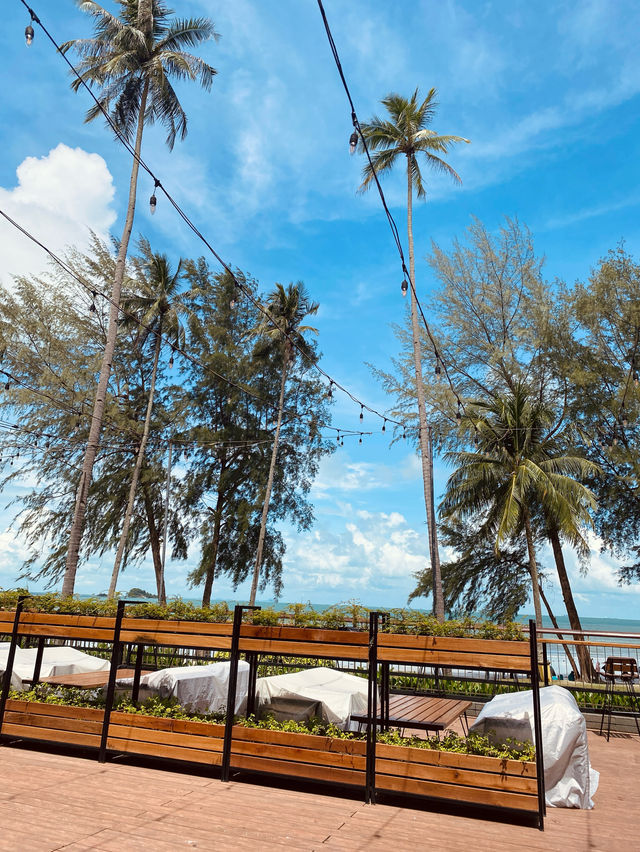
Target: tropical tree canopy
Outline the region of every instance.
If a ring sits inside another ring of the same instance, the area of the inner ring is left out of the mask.
[[[75,39],[62,45],[63,52],[73,48],[81,57],[78,69],[81,81],[99,86],[98,103],[88,110],[86,120],[90,121],[102,115],[101,107],[108,112],[119,131],[128,139],[133,137],[141,106],[144,102],[144,124],[161,123],[168,129],[167,145],[172,148],[177,137],[184,138],[187,132],[187,117],[170,80],[196,80],[204,89],[209,89],[217,72],[211,65],[187,51],[207,40],[219,38],[211,21],[204,17],[185,19],[171,18],[173,12],[163,0],[151,1],[152,24],[147,33],[138,13],[143,4],[137,0],[119,0],[120,16],[113,15],[93,0],[79,0],[79,7],[94,18],[94,37],[87,39]],[[77,91],[82,84],[77,78],[71,85]]]

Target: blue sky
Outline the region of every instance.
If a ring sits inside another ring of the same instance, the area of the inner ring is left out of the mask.
[[[623,238],[636,257],[640,248],[639,132],[640,66],[637,48],[640,8],[633,2],[383,2],[379,0],[326,0],[325,6],[361,121],[370,118],[387,92],[438,89],[440,105],[434,129],[473,140],[449,159],[464,180],[461,188],[441,178],[429,178],[427,202],[415,208],[416,285],[426,305],[433,283],[425,259],[433,239],[446,248],[476,216],[495,229],[504,215],[516,216],[531,228],[549,280],[586,278],[599,257]],[[228,2],[174,0],[179,15],[210,15],[222,38],[201,53],[219,72],[209,95],[191,86],[178,90],[189,117],[189,136],[170,153],[160,129],[147,130],[142,154],[228,262],[254,275],[267,290],[277,281],[303,280],[321,306],[317,320],[324,369],[380,411],[390,406],[364,362],[386,367],[398,348],[390,324],[404,320],[398,259],[376,197],[356,195],[362,162],[348,154],[350,116],[314,0],[235,0]],[[86,243],[88,228],[120,234],[130,166],[128,158],[101,123],[83,124],[88,97],[71,92],[64,64],[38,29],[31,49],[23,44],[27,15],[18,0],[6,0],[0,42],[5,81],[0,92],[0,205],[56,249]],[[419,465],[409,446],[393,445],[379,431],[361,445],[349,441],[324,464],[313,492],[317,521],[302,537],[286,529],[285,598],[330,603],[355,597],[370,605],[403,605],[427,551]],[[574,587],[582,614],[632,618],[640,605],[640,587],[617,588],[609,559],[594,540],[592,567],[585,577],[572,567]],[[198,255],[202,250],[161,199],[152,220],[146,202],[153,186],[142,176],[135,229],[172,257]],[[89,33],[88,21],[69,0],[39,0],[34,8],[59,42]],[[0,276],[41,269],[45,263],[35,249],[1,226]],[[10,514],[0,515],[0,587],[13,585],[24,547],[7,528]],[[80,570],[77,592],[104,589],[111,566],[106,559]],[[385,191],[404,236],[404,180],[400,173],[385,180]],[[344,428],[359,428],[359,408],[338,397],[333,423]],[[184,594],[185,563],[168,566],[168,591]],[[149,566],[124,574],[124,585],[153,585]],[[448,471],[437,462],[437,491],[443,488]],[[562,613],[560,593],[551,581],[548,594]],[[220,580],[214,596],[231,597],[231,588]],[[368,417],[364,426],[380,426]]]

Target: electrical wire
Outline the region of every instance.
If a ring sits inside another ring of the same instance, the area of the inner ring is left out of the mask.
[[[232,269],[223,259],[166,188],[149,166],[122,133],[83,77],[77,70],[33,9],[23,0],[19,0],[29,13],[32,22],[38,25],[63,59],[77,80],[88,93],[104,117],[115,135],[138,164],[154,180],[154,192],[159,189],[187,226],[208,249],[217,261],[231,277],[237,287],[268,320],[273,327],[279,330],[291,344],[325,379],[329,380],[330,385],[340,390],[363,409],[384,421],[403,428],[404,424],[389,417],[363,402],[339,382],[331,377],[315,360],[311,360],[293,337],[281,329],[270,313],[237,278]]]

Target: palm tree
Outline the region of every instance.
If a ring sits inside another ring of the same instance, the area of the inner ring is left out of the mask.
[[[117,337],[120,297],[135,209],[139,161],[144,125],[158,121],[168,129],[167,144],[171,150],[177,136],[184,138],[187,131],[187,118],[169,79],[198,81],[205,89],[209,89],[216,71],[210,65],[183,50],[217,36],[211,22],[205,18],[182,20],[170,19],[171,12],[162,0],[119,0],[120,16],[113,15],[91,0],[80,0],[79,7],[95,19],[95,34],[93,38],[72,40],[62,46],[63,53],[74,48],[81,58],[78,67],[81,80],[100,89],[99,104],[109,115],[120,133],[133,143],[135,152],[130,179],[127,212],[118,252],[111,294],[108,329],[80,481],[77,489],[74,515],[70,531],[62,593],[69,596],[73,593],[83,531],[86,506],[103,419],[106,397]],[[88,111],[86,120],[90,121],[102,114],[97,104]],[[76,91],[81,87],[80,79],[71,84]]]
[[[478,446],[475,452],[450,452],[446,457],[457,466],[447,484],[447,489],[441,505],[441,513],[446,519],[483,516],[483,528],[494,537],[496,552],[505,541],[515,540],[524,531],[528,555],[536,622],[538,627],[542,626],[539,586],[532,519],[541,517],[547,538],[553,530],[577,544],[582,539],[582,528],[591,523],[590,510],[595,509],[595,497],[579,480],[598,473],[597,466],[584,458],[565,454],[554,435],[553,415],[549,407],[531,395],[523,382],[517,382],[513,390],[503,397],[497,396],[489,402],[475,402],[469,405],[462,425],[470,432],[474,431]]]
[[[140,240],[141,256],[134,263],[138,270],[137,283],[140,292],[125,300],[123,325],[138,328],[137,343],[141,351],[149,337],[155,337],[152,370],[143,431],[137,451],[123,524],[115,559],[108,596],[114,598],[121,563],[126,547],[137,488],[149,435],[156,383],[158,365],[164,338],[174,349],[183,346],[185,334],[180,318],[186,312],[179,295],[182,261],[178,263],[177,270],[173,272],[165,255],[153,254],[147,240]],[[156,566],[156,579],[159,603],[164,603],[166,598],[161,566]]]
[[[372,118],[371,123],[360,125],[369,150],[373,151],[372,162],[365,165],[360,190],[367,191],[374,179],[374,172],[379,175],[392,169],[402,155],[406,157],[407,177],[407,229],[409,252],[410,300],[413,352],[419,422],[419,442],[421,454],[424,493],[433,581],[433,601],[434,613],[441,622],[444,618],[444,606],[433,500],[433,463],[431,435],[427,420],[423,381],[420,336],[415,290],[415,270],[412,213],[414,188],[419,199],[427,197],[418,155],[423,156],[427,166],[437,172],[446,174],[461,183],[460,176],[441,158],[457,143],[470,141],[459,136],[441,135],[428,128],[436,112],[436,91],[433,87],[420,104],[417,88],[409,100],[393,92],[381,101],[389,115],[389,119]]]
[[[267,307],[269,318],[265,317],[255,330],[268,344],[275,345],[281,352],[282,362],[279,400],[276,427],[264,500],[250,595],[250,605],[254,605],[256,596],[263,555],[268,512],[275,471],[284,404],[286,382],[289,369],[293,363],[298,351],[309,361],[315,357],[311,346],[304,337],[305,333],[318,334],[317,329],[302,324],[305,317],[316,314],[319,307],[318,303],[312,303],[302,281],[296,284],[290,283],[286,289],[280,284],[276,284],[276,289],[268,296]]]

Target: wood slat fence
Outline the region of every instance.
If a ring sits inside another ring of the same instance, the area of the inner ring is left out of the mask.
[[[100,761],[110,753],[131,754],[217,767],[224,782],[235,772],[261,773],[363,789],[366,801],[373,803],[380,792],[525,812],[543,829],[545,810],[535,623],[530,624],[530,642],[392,634],[378,612],[370,614],[369,631],[254,625],[243,620],[245,607],[236,607],[232,624],[126,618],[126,601],[120,601],[115,618],[23,612],[24,601],[20,601],[15,611],[0,611],[0,633],[12,635],[0,700],[0,736],[97,749]],[[143,651],[149,647],[175,647],[231,652],[227,707],[235,707],[238,661],[242,655],[250,661],[249,713],[254,706],[257,663],[260,654],[356,661],[366,664],[369,691],[366,739],[343,739],[254,728],[236,724],[230,714],[224,725],[129,714],[112,710],[118,669],[126,645],[138,646],[132,696],[137,701]],[[534,763],[378,743],[378,695],[380,690],[383,726],[388,703],[390,665],[414,665],[521,673],[531,677],[537,749]],[[9,699],[9,683],[16,648],[22,639],[37,637],[38,647],[33,681],[38,682],[45,641],[65,639],[109,643],[112,649],[105,708],[85,708]]]

